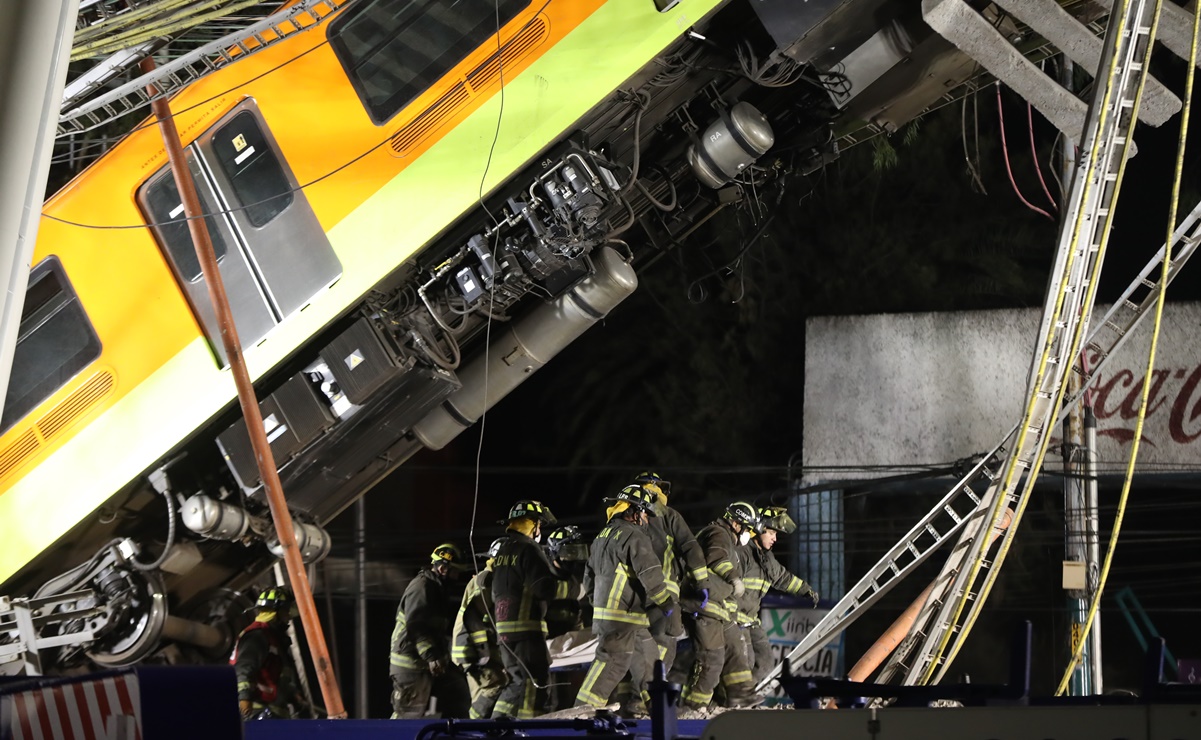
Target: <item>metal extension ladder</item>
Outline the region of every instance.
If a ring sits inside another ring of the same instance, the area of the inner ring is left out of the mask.
[[[1011,545],[1031,494],[1063,401],[1066,374],[1077,358],[1092,309],[1096,288],[1146,76],[1146,61],[1152,50],[1159,0],[1129,0],[1111,18],[1101,70],[1108,71],[1091,107],[1085,141],[1086,159],[1078,166],[1061,230],[1053,279],[1045,306],[1036,360],[1031,372],[1026,410],[1003,475],[984,497],[990,513],[978,527],[965,527],[960,543],[967,546],[962,566],[953,559],[945,565],[938,581],[951,581],[948,591],[941,593],[936,585],[907,637],[882,671],[881,682],[903,673],[903,684],[937,683],[948,670],[985,603]],[[997,553],[989,560],[993,532],[1002,533],[1001,519],[1012,508],[1012,523],[1003,531]],[[1018,492],[1023,475],[1026,483]]]
[[[302,0],[294,6],[203,46],[82,105],[62,111],[57,128],[57,137],[93,129],[145,106],[153,100],[170,96],[202,77],[237,60],[276,44],[318,25],[351,0]],[[88,85],[83,89],[73,89],[64,102],[64,108],[102,88],[120,69],[90,76]],[[132,59],[132,64],[142,57],[120,52],[112,58]],[[152,96],[147,90],[152,84],[158,92]]]
[[[938,548],[961,530],[968,518],[961,514],[968,507],[963,497],[977,505],[967,516],[981,516],[986,512],[979,506],[980,496],[965,489],[979,483],[989,482],[999,474],[1000,462],[996,457],[1004,453],[1004,441],[968,474],[861,579],[802,640],[787,656],[792,666],[799,666],[844,630]],[[1093,328],[1086,345],[1095,353],[1095,363],[1085,371],[1078,364],[1074,369],[1084,376],[1080,391],[1063,405],[1056,423],[1060,423],[1111,359],[1116,350],[1127,340],[1144,317],[1154,308],[1160,284],[1148,279],[1152,275],[1159,276],[1166,249],[1162,248],[1142,270],[1102,320]],[[1201,202],[1198,203],[1174,232],[1172,263],[1169,267],[1168,285],[1201,244]],[[759,686],[764,689],[779,673],[778,667]],[[1136,302],[1132,297],[1140,290],[1148,291]],[[1007,443],[1016,431],[1016,427],[1005,437]],[[951,519],[949,528],[938,521]],[[947,509],[948,505],[957,511],[953,517]]]
[[[951,641],[966,634],[984,602],[1018,524],[1036,476],[1030,476],[1020,497],[1015,490],[1025,471],[1039,468],[1050,436],[1045,433],[1059,416],[1066,372],[1077,355],[1095,294],[1096,278],[1099,272],[1144,78],[1143,64],[1150,50],[1156,9],[1145,2],[1128,3],[1120,20],[1112,17],[1105,61],[1110,71],[1098,95],[1087,129],[1089,158],[1077,168],[1070,210],[1065,214],[1052,285],[1048,294],[1038,345],[1041,349],[1028,386],[1031,392],[1023,421],[916,526],[895,546],[786,657],[790,667],[801,663],[841,631],[957,531],[962,533],[912,630],[883,671],[881,682],[905,669],[905,683],[924,683],[940,679],[950,661],[941,659],[950,645],[952,659],[960,643]],[[1090,380],[1154,302],[1154,290],[1111,342],[1099,330],[1088,338],[1101,361],[1087,374]],[[994,568],[985,558],[993,537],[979,535],[995,531],[1011,505],[1017,505]],[[1148,282],[1147,277],[1163,258],[1162,250],[1128,290],[1122,301],[1134,305],[1128,295]],[[988,491],[980,498],[972,490],[972,484],[988,479]],[[1177,239],[1196,223],[1201,204],[1189,215],[1193,223],[1176,230]],[[1176,274],[1189,252],[1174,260],[1169,280]],[[934,521],[950,517],[954,523],[950,529],[940,530]],[[758,686],[763,689],[780,671],[779,665]],[[996,469],[1008,446],[1015,451],[1005,459],[1002,472]],[[958,509],[964,499],[977,503],[973,510]],[[904,662],[915,647],[920,649],[908,666]],[[1102,327],[1123,326],[1107,317]],[[975,586],[982,570],[987,575],[982,586]]]

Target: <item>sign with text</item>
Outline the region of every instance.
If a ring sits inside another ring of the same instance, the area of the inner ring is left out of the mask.
[[[791,649],[799,643],[829,611],[821,608],[813,609],[807,599],[803,604],[799,600],[796,606],[768,606],[761,610],[762,625],[770,643],[774,665],[778,665]],[[843,649],[843,635],[841,634],[803,663],[794,673],[815,676],[840,677],[842,673]],[[786,703],[790,701],[781,688],[776,684],[767,695],[766,704]],[[783,603],[785,599],[773,599]]]
[[[807,321],[804,417],[804,467],[837,466],[839,479],[875,477],[873,466],[901,466],[961,459],[994,447],[1022,416],[1031,361],[1041,318],[1040,309],[813,318]],[[1201,303],[1167,304],[1157,350],[1139,456],[1140,471],[1193,472],[1201,469],[1201,344],[1195,340],[1201,323]],[[1118,473],[1128,458],[1144,386],[1151,328],[1149,319],[1137,327],[1094,378],[1087,395],[1096,417],[1100,474]],[[1096,367],[1100,356],[1093,349],[1084,353],[1089,369]],[[806,484],[832,478],[829,472],[804,476]],[[1108,307],[1098,306],[1092,322],[1100,322]],[[1057,429],[1050,441],[1053,450],[1061,436]]]

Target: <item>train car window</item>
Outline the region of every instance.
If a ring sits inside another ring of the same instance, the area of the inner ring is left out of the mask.
[[[329,31],[331,45],[373,121],[378,125],[388,120],[496,33],[499,21],[502,27],[531,4],[531,0],[370,0],[353,6],[332,24]]]
[[[88,365],[99,357],[101,348],[99,339],[57,259],[48,258],[31,269],[0,428],[0,433],[6,431]]]
[[[161,177],[146,188],[143,205],[148,211],[149,220],[155,224],[155,229],[182,276],[189,282],[194,282],[202,277],[202,272],[195,250],[179,193],[172,177]],[[227,246],[214,215],[205,216],[216,259],[220,260],[227,254]],[[214,210],[211,203],[201,202],[206,213]]]
[[[231,182],[240,203],[246,204],[244,211],[249,221],[256,227],[262,227],[282,212],[292,203],[294,195],[281,165],[270,147],[253,114],[245,110],[215,132],[212,144],[219,165]]]

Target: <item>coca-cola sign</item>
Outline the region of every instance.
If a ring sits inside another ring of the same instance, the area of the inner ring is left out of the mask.
[[[937,313],[815,318],[807,321],[803,461],[806,481],[878,477],[880,470],[917,465],[934,466],[970,457],[993,448],[1020,419],[1026,406],[1026,384],[1041,317],[1039,309],[954,313]],[[1201,469],[1201,303],[1167,305],[1149,385],[1149,397],[1138,460],[1141,470],[1167,466],[1178,472]],[[1108,467],[1123,466],[1129,457],[1144,386],[1151,328],[1150,320],[1139,325],[1096,373],[1087,393],[1097,419],[1099,461]],[[1097,369],[1099,355],[1094,350],[1086,355],[1087,367]],[[1099,326],[1106,307],[1095,310],[1093,324]],[[1050,443],[1059,442],[1056,428]]]
[[[1142,443],[1156,447],[1166,444],[1190,445],[1201,437],[1201,362],[1191,367],[1157,368],[1152,371]],[[1090,400],[1098,421],[1097,434],[1127,445],[1133,440],[1138,412],[1144,390],[1145,374],[1137,375],[1130,368],[1116,368],[1111,372],[1101,371],[1090,387]]]

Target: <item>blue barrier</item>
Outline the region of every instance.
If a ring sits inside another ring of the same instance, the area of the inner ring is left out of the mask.
[[[417,740],[422,731],[437,725],[446,725],[445,721],[429,720],[268,720],[247,723],[245,727],[246,740],[347,740]],[[612,733],[592,734],[566,729],[552,720],[528,720],[510,724],[523,735],[546,738],[569,738],[573,740],[620,737]],[[455,737],[481,737],[485,726],[492,725],[487,721],[464,720],[454,722]],[[628,738],[650,738],[652,734],[650,720],[624,721]],[[700,737],[707,722],[703,720],[679,721],[680,737]],[[425,737],[433,737],[427,732]]]

